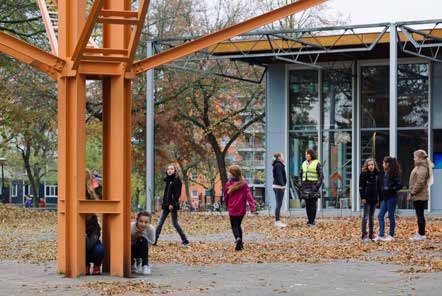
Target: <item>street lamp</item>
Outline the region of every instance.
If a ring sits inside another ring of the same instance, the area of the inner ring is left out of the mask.
[[[4,197],[4,165],[6,162],[6,158],[2,157],[0,157],[1,174],[1,187],[0,196],[2,201],[5,202]]]

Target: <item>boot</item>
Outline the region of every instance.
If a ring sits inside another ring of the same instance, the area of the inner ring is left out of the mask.
[[[239,237],[237,240],[236,238],[236,243],[235,250],[238,251],[242,250],[242,241]]]

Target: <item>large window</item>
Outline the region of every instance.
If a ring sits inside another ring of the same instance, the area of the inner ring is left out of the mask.
[[[413,152],[419,149],[427,151],[428,147],[428,134],[426,130],[399,130],[398,133],[398,159],[401,165],[402,171],[402,177],[401,175],[402,183],[406,188],[399,194],[398,207],[403,209],[407,209],[412,208],[412,203],[407,202],[406,198],[409,181],[409,177],[411,172],[414,167]]]
[[[361,157],[361,167],[367,158],[374,158],[377,162],[379,167],[381,168],[383,159],[384,157],[389,155],[389,138],[390,138],[388,130],[382,130],[378,131],[361,131],[361,149],[360,153]]]
[[[389,66],[367,66],[361,68],[361,128],[387,128],[389,125]]]
[[[289,75],[289,98],[290,102],[289,111],[290,109],[289,118],[289,130],[308,129],[315,129],[319,123],[320,105],[318,95],[318,70],[298,70],[296,71],[291,71]]]
[[[351,131],[334,131],[330,130],[323,133],[322,150],[322,160],[324,176],[323,197],[322,201],[324,208],[334,207],[338,208],[343,207],[347,208],[351,207],[351,202],[352,158],[352,146]]]
[[[429,69],[428,64],[403,64],[398,66],[398,128],[407,127],[412,127],[414,128],[419,127],[426,128],[428,125],[429,99],[429,89],[428,85],[429,75]]]
[[[322,89],[324,100],[323,114],[324,118],[323,125],[323,129],[351,129],[352,125],[352,73],[351,69],[341,69],[338,71],[328,71],[324,72],[324,77]]]
[[[347,207],[351,205],[351,154],[352,102],[352,70],[344,68],[336,71],[322,71],[322,82],[319,81],[319,70],[296,70],[290,72],[289,89],[290,98],[289,121],[289,162],[291,207],[300,207],[299,199],[295,198],[297,194],[294,185],[299,182],[299,174],[302,164],[305,159],[305,151],[310,148],[318,153],[321,149],[320,161],[323,165],[324,175],[322,206],[326,208],[343,206]],[[322,135],[322,147],[318,143],[318,135]],[[339,202],[340,199],[345,199],[345,203]],[[320,90],[322,96],[318,96]],[[323,98],[321,102],[319,97]]]

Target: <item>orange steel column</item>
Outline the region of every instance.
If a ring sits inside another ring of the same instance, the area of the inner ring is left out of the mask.
[[[110,271],[110,275],[125,276],[130,276],[130,205],[131,193],[130,186],[131,164],[131,80],[125,79],[125,69],[121,65],[121,75],[103,79],[103,121],[104,125],[103,134],[103,178],[104,186],[103,191],[106,199],[120,201],[119,206],[120,214],[114,215],[105,215],[103,228],[105,233],[104,239],[107,249]],[[127,48],[130,36],[130,28],[126,26],[106,23],[103,27],[103,48]],[[131,11],[131,0],[105,0],[104,9],[116,11]]]
[[[85,224],[84,217],[79,212],[79,200],[85,198],[85,108],[86,104],[85,91],[85,78],[77,74],[73,77],[63,77],[58,79],[58,120],[59,136],[58,143],[59,147],[58,154],[59,193],[58,228],[58,266],[59,272],[64,272],[67,277],[75,277],[85,272]],[[67,0],[59,2],[59,57],[63,59],[68,60],[72,54],[84,24],[86,5],[86,0]]]

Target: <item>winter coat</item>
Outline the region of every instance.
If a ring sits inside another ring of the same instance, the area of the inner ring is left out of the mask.
[[[87,219],[86,222],[86,252],[88,252],[92,251],[96,244],[100,242],[101,230],[101,228],[99,224],[96,219]]]
[[[273,185],[278,185],[273,187],[275,188],[282,187],[285,187],[287,181],[285,169],[285,165],[280,161],[278,160],[274,162],[273,167]]]
[[[145,230],[143,231],[142,236],[144,238],[149,242],[147,243],[154,244],[155,242],[156,236],[155,232],[155,228],[151,225],[149,224]],[[136,222],[132,222],[131,225],[131,244],[134,245],[137,239],[137,235],[136,234],[137,230],[136,226]]]
[[[251,212],[255,212],[255,207],[254,200],[251,193],[250,189],[246,182],[244,184],[241,188],[233,192],[228,193],[228,188],[238,181],[230,179],[227,183],[224,190],[224,199],[228,209],[229,216],[244,216],[246,213],[246,203],[248,203],[250,208]]]
[[[397,196],[398,191],[402,188],[402,184],[399,176],[395,177],[390,177],[387,172],[386,174],[384,171],[384,173],[380,175],[381,187],[381,194],[380,199],[383,200],[387,200],[391,198],[396,198]]]
[[[168,176],[164,179],[165,183],[164,196],[163,195],[162,209],[164,210],[168,210],[169,206],[172,205],[175,209],[179,209],[179,199],[181,195],[182,185],[182,183],[179,178],[174,174],[169,176]]]
[[[429,197],[428,183],[430,176],[430,169],[426,160],[419,160],[415,162],[415,166],[410,175],[409,184],[409,190],[412,201],[419,201],[417,200],[426,201],[430,198]]]
[[[381,178],[379,173],[376,169],[374,172],[366,171],[368,172],[361,172],[359,180],[359,191],[361,199],[365,199],[369,204],[376,204],[380,199],[382,193],[382,189]]]

